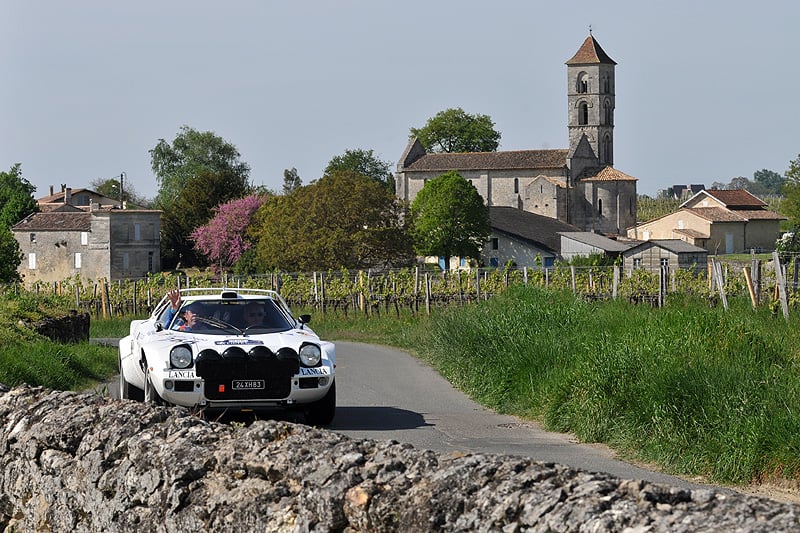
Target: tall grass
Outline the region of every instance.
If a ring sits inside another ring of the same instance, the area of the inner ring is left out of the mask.
[[[800,476],[800,376],[797,359],[798,350],[797,325],[736,303],[728,311],[690,303],[658,309],[633,306],[625,302],[585,303],[572,295],[519,286],[479,306],[455,310],[436,316],[420,353],[448,379],[482,403],[497,410],[541,419],[548,429],[575,433],[584,442],[607,442],[631,458],[657,463],[673,473],[706,476],[717,482],[742,483],[772,477],[796,478]]]

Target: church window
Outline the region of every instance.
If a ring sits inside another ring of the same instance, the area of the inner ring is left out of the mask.
[[[611,105],[608,99],[604,104],[604,125],[612,125],[613,121],[613,110]]]
[[[603,212],[602,201],[602,199],[598,199],[598,215],[601,216],[602,216]]]
[[[603,139],[602,144],[602,162],[609,164],[612,162],[611,151],[611,139],[609,135],[605,135]]]
[[[495,237],[493,238],[491,238],[491,248],[492,250],[496,250],[499,249],[499,239]]]
[[[588,114],[589,116],[588,108],[588,104],[585,102],[581,102],[578,109],[579,113],[578,121],[580,125],[588,125]]]
[[[519,193],[519,180],[518,178],[514,178],[514,193],[517,194]]]
[[[610,93],[610,81],[608,77],[609,76],[604,76],[603,79],[602,83],[603,93],[606,94]]]
[[[578,74],[576,92],[582,94],[588,92],[588,76],[586,72],[582,72]]]

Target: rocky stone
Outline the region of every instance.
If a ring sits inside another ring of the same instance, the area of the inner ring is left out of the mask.
[[[511,456],[438,454],[391,441],[354,440],[333,432],[282,421],[264,420],[248,424],[226,424],[204,420],[181,408],[158,407],[89,393],[62,392],[25,386],[10,389],[0,386],[0,529],[7,531],[298,531],[379,531],[616,532],[700,531],[769,532],[800,530],[800,507],[764,499],[707,490],[683,490]]]

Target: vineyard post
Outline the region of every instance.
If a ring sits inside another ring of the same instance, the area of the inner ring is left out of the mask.
[[[133,314],[136,315],[138,311],[137,306],[138,302],[137,293],[137,282],[135,279],[133,282]]]
[[[415,267],[414,284],[414,312],[417,313],[419,312],[419,266]]]
[[[614,265],[613,269],[612,290],[612,298],[616,301],[618,294],[618,288],[620,280],[621,274],[621,267],[618,265]]]
[[[576,268],[574,265],[570,265],[571,279],[571,288],[573,293],[577,292],[576,291]]]
[[[785,320],[788,322],[789,317],[788,312],[788,304],[785,277],[779,257],[778,252],[774,251],[772,255],[773,257],[773,263],[775,270],[776,280],[776,284],[780,300],[782,310]]]
[[[358,275],[358,299],[359,309],[363,314],[365,311],[365,307],[363,287],[363,271],[359,270]]]
[[[319,294],[317,282],[317,273],[315,270],[312,274],[313,284],[313,292],[315,304],[315,307],[319,308],[320,301],[319,300]]]
[[[79,288],[76,284],[75,291],[75,303],[76,309],[80,309],[80,299]]]
[[[476,301],[480,300],[481,293],[480,286],[480,268],[476,269],[476,281],[475,279],[476,287]]]
[[[756,309],[757,305],[757,301],[755,291],[753,286],[753,282],[750,270],[751,267],[743,266],[743,271],[745,278],[747,284],[748,292],[750,296],[753,309]]]
[[[668,265],[661,264],[659,271],[659,283],[658,306],[659,308],[663,307],[664,303],[667,285],[668,273]]]
[[[714,275],[714,280],[718,290],[725,310],[728,311],[728,303],[727,298],[724,287],[724,280],[720,263],[715,260],[712,260],[712,264]]]
[[[755,250],[751,249],[751,265],[750,272],[752,279],[753,285],[755,290],[755,294],[756,302],[760,302],[762,293],[761,288],[761,261],[756,259]]]
[[[107,311],[107,289],[105,280],[103,280],[101,290],[101,300],[102,316],[104,319],[108,318]]]
[[[324,276],[322,272],[320,272],[320,295],[321,309],[323,316],[326,311],[326,299],[325,280]]]
[[[524,268],[523,266],[523,277],[524,285],[528,286],[528,269],[526,265]]]
[[[430,297],[431,287],[429,278],[429,274],[426,272],[424,277],[425,289],[425,303],[426,313],[430,316]]]
[[[798,263],[799,259],[796,255],[793,259],[793,278],[792,293],[797,292],[798,288]]]

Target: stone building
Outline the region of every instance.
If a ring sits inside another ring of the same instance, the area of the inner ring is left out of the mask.
[[[41,211],[30,215],[11,228],[23,256],[18,271],[27,285],[37,282],[58,282],[74,276],[87,280],[140,278],[147,274],[160,271],[160,210],[124,209],[111,202],[105,203],[90,201],[89,205],[77,206],[70,203],[74,197],[66,187],[61,203],[53,201],[52,195],[38,199]]]
[[[569,149],[503,151],[471,153],[428,153],[417,139],[411,139],[398,163],[396,178],[396,195],[411,203],[427,181],[453,169],[473,184],[489,206],[512,207],[559,220],[585,231],[592,231],[609,235],[625,235],[626,229],[636,224],[636,179],[614,168],[615,64],[590,33],[573,57],[567,61],[567,119]]]

